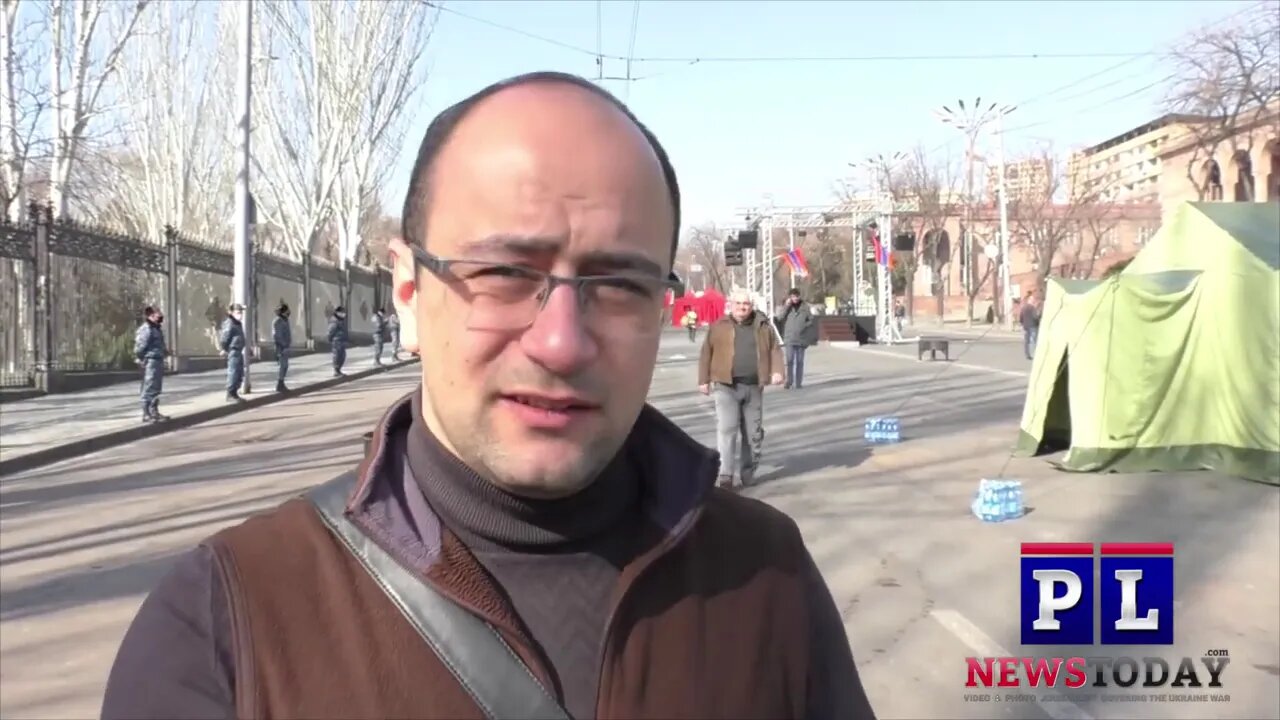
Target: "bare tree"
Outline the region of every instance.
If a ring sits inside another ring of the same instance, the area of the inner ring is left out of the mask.
[[[49,199],[57,216],[66,216],[72,192],[73,172],[76,161],[85,152],[90,124],[98,118],[111,117],[116,107],[105,105],[103,92],[112,76],[119,70],[125,48],[134,37],[151,0],[130,0],[126,2],[110,2],[106,0],[49,0],[48,12],[50,61],[49,70],[52,123],[51,134],[52,144]],[[110,128],[98,128],[98,132],[107,133]]]
[[[1047,183],[1042,192],[1024,192],[1007,205],[1010,228],[1010,246],[1025,246],[1033,263],[1036,275],[1036,289],[1041,290],[1053,270],[1063,265],[1064,256],[1070,258],[1073,252],[1079,255],[1079,246],[1083,243],[1082,230],[1092,222],[1096,228],[1102,228],[1113,222],[1106,207],[1098,201],[1106,187],[1095,183],[1069,182],[1062,163],[1058,162],[1050,151],[1046,150],[1034,161],[1046,163]]]
[[[0,0],[0,212],[14,222],[21,217],[25,205],[32,197],[28,180],[33,164],[41,161],[46,150],[38,129],[41,117],[48,106],[48,97],[40,83],[37,67],[40,48],[37,40],[42,23],[34,5],[16,0]]]
[[[1280,97],[1280,16],[1271,2],[1261,2],[1229,25],[1203,28],[1193,33],[1171,53],[1170,61],[1176,71],[1165,102],[1168,112],[1190,116],[1188,126],[1195,143],[1186,176],[1197,189],[1200,199],[1220,199],[1222,170],[1214,159],[1225,143],[1233,159],[1249,155],[1254,140],[1251,133],[1237,132],[1256,120],[1258,115]],[[1248,187],[1237,188],[1235,194],[1238,199],[1252,200],[1256,191],[1250,182]]]
[[[682,259],[690,265],[698,265],[705,280],[705,286],[724,293],[731,289],[733,282],[731,268],[725,267],[723,249],[723,239],[726,234],[713,223],[708,223],[688,230],[680,249],[687,257]]]
[[[289,255],[298,258],[311,252],[322,235],[336,234],[338,264],[354,259],[365,226],[364,209],[385,184],[387,171],[401,146],[404,111],[425,81],[427,68],[423,55],[439,10],[423,2],[354,3],[289,0],[265,5],[261,46],[272,55],[254,111],[261,122],[254,152],[260,218],[283,229]]]
[[[357,108],[357,112],[344,115],[352,124],[343,131],[352,137],[347,157],[342,163],[335,195],[338,216],[339,262],[341,267],[353,259],[363,239],[366,225],[379,219],[363,214],[371,198],[386,186],[387,177],[402,149],[404,113],[427,80],[426,51],[439,14],[439,9],[422,2],[362,2],[339,6],[351,14],[345,35],[342,61],[335,68],[341,75],[341,84],[350,89],[344,99]]]
[[[126,150],[119,163],[104,163],[103,171],[115,170],[113,179],[99,184],[95,205],[99,219],[146,237],[160,239],[166,224],[173,224],[190,234],[217,242],[229,239],[235,172],[227,107],[231,106],[231,83],[235,67],[218,35],[233,36],[234,26],[218,6],[193,0],[173,0],[159,5],[139,23],[139,35],[121,57],[119,94],[127,108],[128,119],[123,130]]]
[[[951,157],[931,158],[923,147],[917,147],[905,161],[890,187],[896,203],[909,204],[916,210],[895,217],[895,235],[898,231],[909,233],[915,237],[915,250],[906,257],[903,271],[907,280],[907,313],[914,317],[914,280],[917,268],[923,265],[930,268],[932,291],[936,299],[936,312],[940,322],[945,312],[944,297],[946,292],[945,281],[947,268],[960,244],[952,241],[946,228],[946,222],[957,215],[956,190],[959,179],[958,169]]]

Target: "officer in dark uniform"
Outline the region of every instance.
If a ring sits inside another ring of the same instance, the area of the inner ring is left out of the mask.
[[[394,313],[388,317],[388,327],[392,344],[393,360],[398,361],[401,353],[400,334],[400,322],[397,314]]]
[[[287,304],[281,303],[277,310],[272,325],[272,335],[278,362],[278,368],[276,392],[288,392],[285,381],[289,367],[290,351],[292,342],[291,335],[291,325],[289,320],[290,310]]]
[[[238,303],[232,305],[220,333],[220,356],[227,358],[227,376],[226,399],[230,402],[244,402],[239,393],[244,376],[244,352],[246,345],[246,339],[242,321],[243,321],[244,306]]]
[[[136,331],[135,338],[134,354],[143,372],[140,394],[144,423],[157,422],[170,419],[158,412],[158,400],[162,390],[165,358],[168,354],[162,327],[164,317],[162,312],[150,306],[143,308],[144,321]]]
[[[374,356],[375,365],[381,366],[384,342],[388,328],[388,320],[384,313],[382,308],[378,308],[375,312],[372,319],[373,325],[373,329],[372,338],[374,346]]]
[[[348,330],[346,320],[346,311],[342,306],[338,306],[334,311],[328,326],[328,340],[330,344],[334,371],[334,377],[340,377],[344,375],[342,368],[345,362],[348,339]]]

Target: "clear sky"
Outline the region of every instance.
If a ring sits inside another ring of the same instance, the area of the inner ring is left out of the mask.
[[[938,106],[977,96],[1020,106],[1007,120],[1010,160],[1051,143],[1055,153],[1099,142],[1160,114],[1159,102],[1170,67],[1158,57],[1116,57],[1164,48],[1188,31],[1258,3],[1224,0],[1071,0],[1066,2],[964,1],[697,2],[690,0],[618,0],[599,3],[603,54],[626,58],[631,51],[633,15],[638,4],[631,82],[608,80],[603,84],[624,99],[667,147],[682,183],[686,226],[707,221],[733,222],[737,207],[759,203],[766,192],[780,205],[831,203],[835,181],[855,174],[846,164],[873,155],[940,146],[960,136],[934,117]],[[557,70],[596,77],[597,1],[572,0],[559,2],[448,1],[430,45],[432,75],[411,115],[407,144],[387,192],[391,208],[401,204],[417,143],[435,113],[492,81],[531,70]],[[981,54],[1104,54],[1110,57],[967,60],[873,60],[853,61],[665,62],[655,58],[718,58],[964,56]],[[605,59],[604,76],[626,77],[626,61]],[[960,157],[960,142],[938,151]],[[527,37],[522,31],[572,47]]]

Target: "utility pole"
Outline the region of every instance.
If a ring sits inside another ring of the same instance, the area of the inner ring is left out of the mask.
[[[1004,158],[1003,117],[1015,108],[1010,107],[999,112],[996,119],[998,179],[998,185],[1000,217],[1000,283],[1001,300],[1000,305],[1002,317],[1006,329],[1012,329],[1013,323],[1011,304],[1010,249],[1006,185],[1006,172]]]
[[[238,130],[240,167],[236,183],[236,197],[237,219],[234,255],[233,301],[244,306],[243,322],[245,327],[246,345],[244,352],[244,377],[241,391],[246,394],[251,392],[250,367],[252,352],[257,343],[256,330],[254,320],[256,311],[252,288],[252,229],[251,224],[252,202],[249,186],[252,83],[252,46],[253,0],[242,0],[243,13],[239,48],[241,66],[238,78],[239,115]]]

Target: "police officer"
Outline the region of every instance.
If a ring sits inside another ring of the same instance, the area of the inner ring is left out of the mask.
[[[288,391],[285,380],[289,367],[290,348],[292,343],[291,334],[291,327],[289,319],[290,310],[288,305],[282,302],[276,311],[276,316],[273,321],[272,328],[272,335],[278,362],[278,369],[276,391],[282,393]]]
[[[398,361],[401,353],[400,334],[400,323],[398,314],[394,313],[388,317],[388,327],[392,344],[393,360]]]
[[[327,334],[331,349],[334,372],[334,377],[340,377],[346,375],[341,371],[345,362],[348,340],[348,330],[346,322],[346,311],[342,306],[338,306],[330,319]]]
[[[226,398],[228,402],[244,402],[239,393],[244,376],[244,351],[247,344],[242,322],[244,310],[244,306],[237,303],[229,307],[229,312],[220,334],[220,355],[227,359],[227,377]]]
[[[158,412],[158,400],[162,390],[164,371],[164,359],[168,354],[162,327],[164,313],[148,305],[143,310],[144,321],[136,331],[134,351],[135,357],[143,371],[141,388],[142,422],[146,423],[163,421],[170,419]]]
[[[384,345],[384,341],[388,328],[388,321],[382,308],[376,309],[372,319],[373,325],[372,339],[374,346],[374,360],[376,366],[382,366],[382,354]]]

